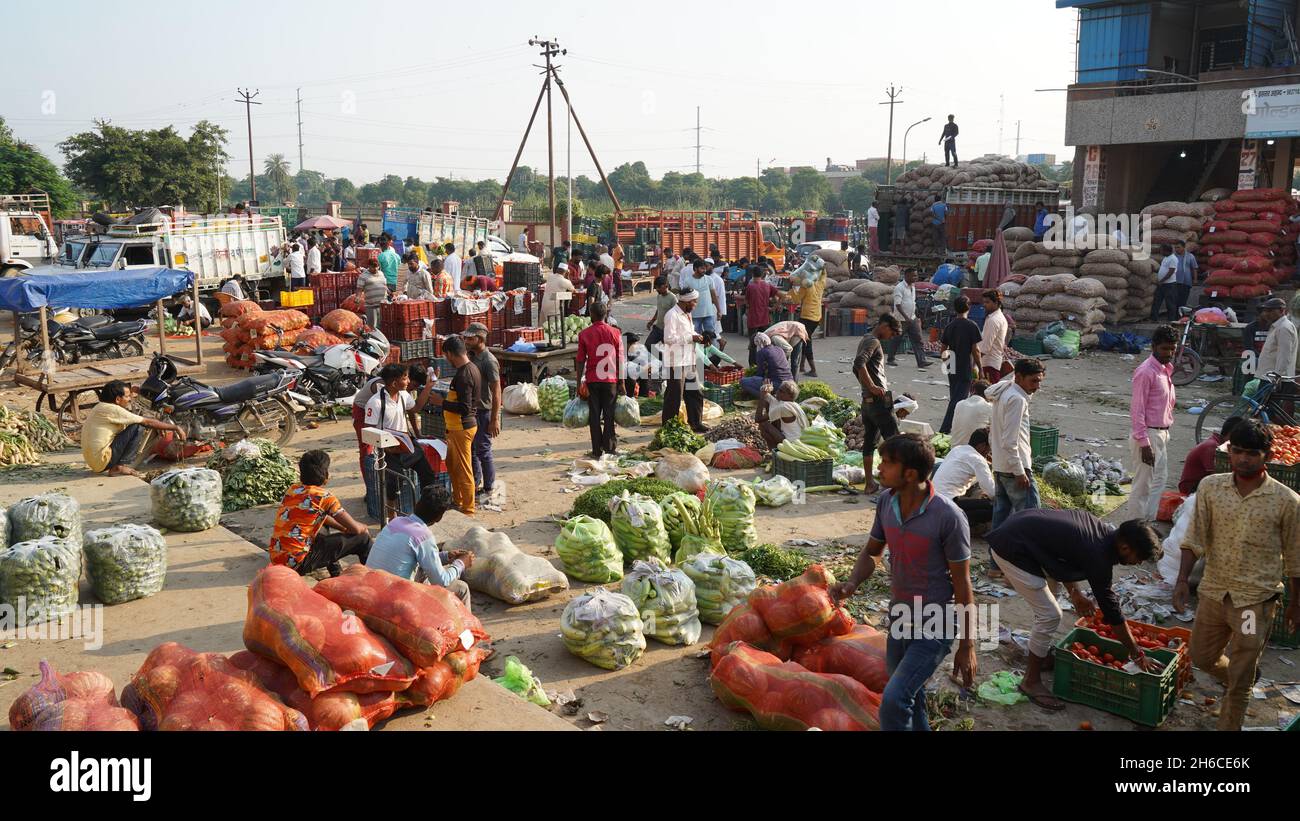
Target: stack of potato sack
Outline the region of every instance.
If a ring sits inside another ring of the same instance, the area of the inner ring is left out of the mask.
[[[1095,347],[1106,320],[1107,300],[1107,287],[1101,282],[1092,278],[1077,278],[1070,274],[1044,275],[1030,276],[1014,295],[1014,316],[1018,335],[1031,335],[1041,328],[1056,322],[1063,322],[1068,329],[1077,330],[1081,337],[1081,347]],[[999,289],[1009,288],[1015,283],[1007,283]]]
[[[828,287],[830,303],[832,307],[851,309],[868,309],[868,321],[874,323],[893,309],[893,285],[870,280],[857,279],[831,283]]]
[[[1012,274],[1028,277],[1067,274],[1075,277],[1084,263],[1084,256],[1088,251],[1078,249],[1069,244],[1061,245],[1056,243],[1034,242],[1022,242],[1012,256]]]
[[[1013,257],[1022,245],[1033,242],[1034,238],[1033,229],[1025,227],[1011,227],[1002,232],[1009,257]]]
[[[1093,249],[1087,253],[1079,272],[1081,276],[1096,280],[1104,286],[1105,311],[1105,322],[1112,325],[1126,321],[1136,321],[1149,315],[1155,287],[1154,262],[1150,257],[1143,256],[1139,248],[1116,248]]]
[[[1297,212],[1297,202],[1283,189],[1255,189],[1238,191],[1214,203],[1215,217],[1202,241],[1207,255],[1202,267],[1209,272],[1205,284],[1209,294],[1221,297],[1246,298],[1266,296],[1273,288],[1290,281],[1296,270],[1296,240],[1300,233],[1300,223],[1293,223],[1290,218]]]
[[[971,162],[959,163],[956,168],[930,164],[921,165],[898,178],[893,189],[882,190],[878,196],[879,210],[892,209],[899,196],[906,197],[910,208],[908,231],[901,248],[896,241],[891,252],[905,254],[923,254],[934,250],[930,208],[937,200],[942,199],[945,189],[956,186],[1013,190],[1042,189],[1046,201],[1058,187],[1058,183],[1045,179],[1034,166],[1013,161],[988,157]]]
[[[295,310],[262,311],[257,304],[250,301],[239,301],[229,303],[221,309],[223,330],[219,334],[225,341],[223,345],[227,364],[232,368],[251,369],[254,364],[253,351],[292,347],[311,322],[305,313]]]
[[[848,262],[848,252],[835,249],[827,249],[814,252],[812,256],[822,259],[825,263],[823,271],[829,280],[838,282],[850,279],[851,273]]]

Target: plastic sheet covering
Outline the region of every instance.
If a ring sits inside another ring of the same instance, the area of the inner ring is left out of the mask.
[[[642,622],[635,603],[625,595],[599,588],[592,592],[576,597],[566,605],[561,618],[561,634],[566,647],[573,654],[601,668],[615,670],[631,665],[644,653],[646,646]]]
[[[100,270],[84,273],[33,274],[24,276],[0,279],[0,310],[24,313],[54,305],[71,308],[118,309],[147,305],[192,288],[193,272],[160,267],[117,270]]]
[[[567,577],[544,558],[522,553],[505,534],[490,532],[476,525],[448,548],[470,550],[475,556],[473,564],[465,573],[464,579],[471,588],[512,605],[545,598],[555,593],[568,589]]]
[[[574,578],[591,583],[602,584],[620,580],[623,574],[623,557],[610,530],[604,521],[580,514],[568,520],[563,526],[555,542],[555,549],[563,564],[565,572]]]
[[[56,493],[49,493],[23,499],[8,509],[9,533],[9,543],[35,540],[50,536],[65,540],[79,547],[82,540],[82,528],[79,503],[73,497]]]
[[[154,595],[164,587],[168,563],[166,541],[159,531],[147,525],[121,524],[85,533],[83,545],[87,574],[96,597],[106,604],[115,604]]]
[[[215,527],[219,522],[222,511],[222,491],[221,476],[217,471],[204,468],[190,468],[169,471],[151,481],[151,496],[153,519],[160,526],[179,532],[197,532]]]
[[[35,540],[19,542],[0,551],[0,603],[13,607],[15,623],[19,626],[59,619],[75,611],[78,600],[78,583],[82,566],[80,545],[51,536]]]

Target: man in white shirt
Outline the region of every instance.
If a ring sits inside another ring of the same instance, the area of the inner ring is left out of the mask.
[[[599,263],[604,265],[612,272],[615,268],[615,262],[607,247],[603,245],[598,245],[597,250]]]
[[[233,299],[238,301],[246,298],[245,293],[242,287],[243,281],[243,275],[237,274],[222,285],[221,292],[230,295]]]
[[[447,243],[445,247],[447,255],[444,261],[444,270],[451,278],[454,291],[460,291],[462,280],[462,257],[457,251],[454,243]]]
[[[381,369],[379,377],[383,382],[383,389],[375,393],[365,406],[364,427],[375,427],[415,439],[419,429],[418,413],[427,403],[434,381],[427,378],[418,398],[413,398],[407,390],[410,386],[410,366],[392,362]],[[395,514],[399,492],[399,474],[404,470],[414,470],[422,487],[433,486],[436,476],[421,447],[417,443],[413,453],[399,445],[384,451],[388,461],[386,472],[387,511],[391,516]]]
[[[306,273],[309,277],[322,272],[321,252],[315,237],[307,240],[307,250],[305,263]]]
[[[207,328],[212,322],[211,315],[205,306],[200,302],[196,304],[188,293],[183,295],[180,300],[180,308],[177,314],[177,320],[182,323],[192,323],[197,313],[202,328]]]
[[[527,230],[526,228],[521,230],[518,238],[517,249],[520,253],[528,253],[529,251]]]
[[[664,260],[662,266],[662,273],[667,279],[669,284],[669,288],[674,290],[680,287],[679,275],[684,263],[683,257],[679,253],[674,253],[672,248],[664,248]]]
[[[950,438],[953,446],[969,444],[971,436],[979,429],[989,427],[991,416],[991,405],[985,398],[985,392],[991,383],[983,379],[978,379],[971,384],[969,396],[956,405]]]
[[[544,282],[544,293],[540,309],[539,322],[545,327],[549,316],[561,315],[560,300],[560,293],[572,293],[575,289],[572,282],[568,277],[569,268],[567,263],[560,263],[555,270],[547,275]]]
[[[1259,313],[1260,320],[1269,323],[1268,335],[1257,361],[1256,374],[1262,378],[1272,371],[1289,378],[1296,376],[1297,334],[1296,327],[1288,315],[1285,300],[1273,296],[1261,306]],[[1288,394],[1286,384],[1279,387],[1279,395]]]
[[[1032,455],[1030,443],[1030,397],[1041,387],[1045,374],[1045,365],[1036,358],[1017,359],[1013,379],[1002,380],[986,389],[986,396],[992,403],[990,438],[996,492],[991,525],[994,530],[1014,513],[1040,507],[1039,495],[1033,476]]]
[[[1173,254],[1173,248],[1169,245],[1163,245],[1162,250],[1164,255],[1156,275],[1156,289],[1152,304],[1149,321],[1154,322],[1158,320],[1158,316],[1162,306],[1168,304],[1167,319],[1171,322],[1177,321],[1177,279],[1178,257]]]
[[[664,341],[656,346],[662,362],[666,384],[661,418],[665,420],[677,417],[683,400],[686,406],[688,422],[693,431],[700,433],[707,431],[702,422],[703,397],[702,390],[702,374],[698,374],[698,361],[695,345],[705,339],[696,330],[691,314],[700,296],[696,291],[688,288],[678,295],[678,304],[664,315]]]
[[[286,261],[286,267],[291,283],[291,288],[295,289],[305,287],[306,283],[305,268],[305,256],[299,244],[295,242],[291,245],[291,249]]]
[[[966,514],[970,525],[991,521],[993,498],[997,492],[990,464],[991,454],[988,428],[980,428],[972,434],[968,444],[954,445],[933,476],[932,483],[936,494],[953,500]],[[981,495],[971,493],[977,485]]]
[[[877,253],[880,251],[878,238],[879,212],[875,201],[873,200],[867,212],[867,220],[869,240],[869,249],[871,253]]]
[[[907,267],[904,272],[904,278],[894,287],[894,314],[899,318],[903,328],[903,333],[911,342],[912,350],[919,368],[927,368],[931,364],[927,359],[922,343],[920,323],[916,313],[916,297],[915,284],[918,275],[915,267]],[[902,342],[902,334],[890,340],[887,352],[888,356],[887,366],[897,366],[896,356]]]
[[[984,379],[990,384],[997,383],[1011,368],[1005,357],[1006,339],[1008,328],[1007,318],[1002,310],[1002,293],[994,289],[989,289],[983,292],[982,303],[987,314],[981,333],[981,341],[975,346],[979,353]]]
[[[725,278],[726,266],[716,266],[713,270],[712,274],[713,286],[713,291],[719,324],[718,332],[721,328],[720,323],[722,318],[727,315],[727,303]]]

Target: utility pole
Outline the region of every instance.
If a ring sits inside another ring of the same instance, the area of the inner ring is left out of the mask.
[[[545,68],[546,78],[543,85],[543,92],[546,98],[547,116],[548,164],[548,193],[550,224],[550,239],[552,246],[556,245],[556,231],[557,225],[556,214],[552,103],[552,81],[555,76],[552,60],[553,56],[566,54],[567,50],[559,49],[558,42],[551,40],[542,40],[535,37],[529,41],[529,45],[542,47],[542,54],[546,62]]]
[[[256,90],[251,94],[245,89],[236,89],[241,98],[235,101],[244,103],[246,107],[249,158],[251,202],[257,202],[256,185],[254,167],[253,147],[251,125],[251,105],[256,104],[260,106],[261,102],[253,102],[254,98],[260,94],[260,90]]]
[[[572,159],[571,150],[572,108],[566,99],[566,149],[567,209],[566,229],[565,238],[572,240],[573,197]]]
[[[1003,144],[1003,138],[1005,111],[1004,95],[999,94],[999,100],[1000,100],[998,125],[999,131],[997,150],[998,154],[1001,155]]]
[[[1016,152],[1015,157],[1018,159],[1020,155],[1020,147],[1021,139],[1020,135],[1021,125],[1021,120],[1016,120]]]
[[[700,107],[697,105],[697,125],[695,129],[697,133],[696,148],[696,169],[695,173],[699,174],[701,169],[700,160],[700,156],[701,140],[700,136],[701,132],[700,117]]]
[[[889,99],[878,104],[890,106],[889,117],[889,126],[886,163],[887,180],[887,184],[892,184],[892,133],[894,117],[894,106],[903,102],[897,99],[904,90],[900,87],[896,89],[891,83],[890,89],[886,92]]]
[[[297,105],[298,127],[299,150],[300,160],[300,171],[304,170],[305,167],[303,159],[303,141],[302,136],[301,89],[297,89]]]

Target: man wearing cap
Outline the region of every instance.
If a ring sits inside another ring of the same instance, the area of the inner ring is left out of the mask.
[[[470,362],[476,366],[480,374],[481,380],[475,434],[471,445],[472,465],[480,500],[485,501],[492,497],[496,478],[492,440],[500,435],[502,396],[499,364],[494,356],[487,348],[488,329],[483,323],[475,322],[469,325],[463,334]]]
[[[544,283],[544,292],[539,320],[544,327],[546,326],[547,318],[554,315],[562,316],[560,305],[560,293],[572,293],[575,289],[573,282],[568,278],[569,268],[568,263],[559,263],[550,274],[548,274]]]
[[[703,341],[703,336],[697,333],[690,314],[701,296],[689,287],[678,295],[678,304],[666,313],[664,324],[664,341],[660,347],[666,385],[661,419],[666,420],[676,417],[684,398],[688,422],[693,431],[701,433],[707,430],[702,423],[703,398],[695,344]]]

